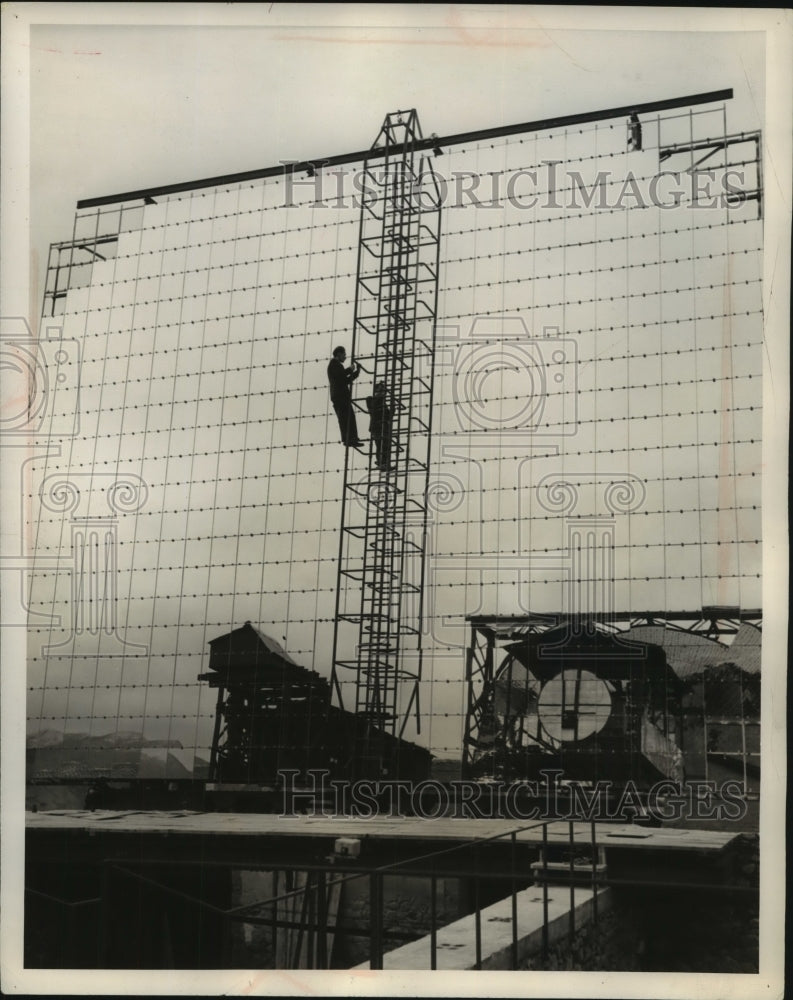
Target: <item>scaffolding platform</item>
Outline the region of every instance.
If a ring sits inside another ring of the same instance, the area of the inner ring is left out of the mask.
[[[601,895],[618,887],[645,894],[703,890],[732,894],[741,890],[733,876],[740,833],[699,829],[647,828],[622,823],[397,817],[384,815],[366,819],[339,816],[132,810],[116,811],[63,809],[26,814],[25,889],[31,964],[43,967],[123,968],[138,962],[143,967],[234,968],[234,942],[241,923],[267,929],[277,967],[332,968],[334,939],[356,949],[354,965],[368,956],[371,968],[395,967],[389,952],[408,945],[412,961],[417,949],[432,967],[485,967],[503,962],[506,947],[513,969],[543,938],[543,952],[566,922],[569,930],[597,913]],[[410,886],[429,908],[430,941],[412,945],[409,930],[391,926],[388,906]],[[565,861],[577,879],[561,886],[558,868]],[[365,920],[351,916],[359,904],[367,910]],[[243,881],[259,890],[242,898]],[[548,877],[536,882],[538,858]],[[587,881],[581,858],[591,858]],[[290,958],[281,955],[286,939]]]
[[[548,843],[568,844],[572,826],[574,844],[590,845],[593,823],[562,820],[546,822],[541,820],[520,822],[504,819],[473,819],[382,816],[367,818],[304,815],[283,817],[275,814],[227,813],[179,811],[158,811],[54,810],[49,812],[26,813],[26,827],[29,834],[66,834],[83,832],[94,838],[98,835],[163,835],[175,842],[177,838],[230,838],[239,845],[243,841],[264,845],[285,838],[295,843],[322,838],[327,840],[331,849],[336,838],[359,838],[370,846],[395,840],[412,845],[413,850],[427,843],[440,841],[486,847],[514,834],[520,844],[542,845],[544,832]],[[677,852],[703,852],[711,855],[720,854],[741,835],[737,832],[684,828],[645,827],[630,824],[595,822],[596,840],[599,847],[636,851],[659,850]]]

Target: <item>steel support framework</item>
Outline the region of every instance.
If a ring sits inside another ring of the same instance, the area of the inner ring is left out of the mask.
[[[616,635],[623,634],[632,627],[656,625],[701,636],[718,641],[720,636],[734,635],[743,622],[760,628],[762,621],[762,610],[712,606],[698,611],[667,611],[619,612],[600,615],[553,613],[532,613],[522,616],[469,616],[471,639],[466,658],[466,693],[467,705],[463,740],[462,779],[470,778],[482,737],[490,740],[498,728],[495,716],[495,682],[499,666],[498,653],[503,646],[531,635],[538,635],[564,624],[572,636],[591,633],[593,629]]]
[[[400,738],[413,711],[418,729],[426,522],[431,433],[434,356],[441,218],[440,194],[430,158],[416,149],[423,136],[414,110],[388,114],[363,168],[364,193],[361,208],[352,354],[376,384],[384,383],[391,414],[390,461],[384,469],[376,468],[374,440],[369,442],[368,455],[348,447],[345,458],[334,635],[332,689],[343,708],[341,673],[355,671],[355,712],[367,720],[352,763],[355,774],[380,776],[383,753],[377,741],[377,730]]]
[[[724,135],[695,140],[693,124],[691,120],[689,141],[665,143],[662,136],[662,119],[657,116],[659,155],[659,162],[669,173],[684,172],[690,175],[705,174],[714,179],[719,175],[725,184],[725,201],[732,206],[749,201],[757,202],[758,219],[763,218],[762,136],[760,131],[744,132],[728,135],[726,125],[726,112],[724,110]]]

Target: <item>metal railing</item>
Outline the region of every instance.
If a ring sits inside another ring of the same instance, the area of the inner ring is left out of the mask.
[[[734,893],[757,892],[754,886],[742,885],[609,876],[602,863],[595,819],[586,824],[589,835],[581,839],[581,822],[567,821],[567,837],[558,837],[559,820],[538,820],[486,837],[465,840],[386,864],[373,865],[341,854],[291,863],[269,863],[251,858],[184,860],[103,856],[98,860],[100,893],[72,901],[30,886],[25,891],[42,905],[60,908],[70,925],[75,910],[98,907],[97,968],[123,965],[125,942],[120,940],[116,908],[120,898],[129,912],[135,899],[123,883],[135,883],[158,899],[178,900],[194,909],[197,922],[212,915],[223,930],[213,959],[214,967],[234,968],[232,925],[268,927],[273,968],[325,969],[345,966],[333,963],[333,945],[341,939],[345,948],[355,939],[362,940],[369,968],[379,971],[389,950],[413,941],[427,939],[430,971],[438,969],[439,936],[445,926],[467,918],[472,924],[469,945],[473,960],[468,968],[481,969],[489,957],[484,953],[483,916],[488,907],[509,900],[508,915],[489,918],[511,923],[507,961],[500,957],[501,968],[518,969],[530,953],[521,934],[520,892],[533,885],[541,902],[541,934],[538,957],[544,964],[549,956],[550,898],[569,891],[566,937],[571,948],[576,934],[577,898],[591,899],[591,922],[598,927],[600,890],[618,886],[649,889],[704,889]],[[262,898],[229,907],[169,882],[173,872],[188,869],[272,872],[272,892]],[[386,879],[419,878],[427,883],[429,922],[409,932],[386,920]],[[439,889],[444,879],[454,879],[469,890],[468,901],[454,914],[444,913],[439,905]],[[362,907],[364,925],[345,916],[341,893],[364,879],[369,913]],[[541,838],[521,839],[521,834],[541,829]],[[168,905],[157,903],[158,916],[168,913]],[[555,939],[564,916],[557,911]],[[557,828],[557,836],[548,836],[551,823]]]

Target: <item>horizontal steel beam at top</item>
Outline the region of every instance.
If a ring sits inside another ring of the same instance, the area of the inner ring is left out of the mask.
[[[455,134],[443,137],[434,136],[416,141],[413,149],[426,151],[467,143],[627,116],[633,113],[639,115],[731,99],[734,91],[730,88],[705,93],[578,114],[556,117],[517,124]],[[96,208],[117,203],[169,195],[202,188],[215,187],[292,173],[308,172],[313,175],[316,169],[342,165],[386,156],[395,146],[367,150],[291,163],[285,162],[276,166],[214,177],[81,200],[77,202],[77,210]]]
[[[627,621],[635,619],[654,619],[672,621],[710,621],[712,616],[708,613],[709,609],[704,609],[697,611],[623,611],[580,613],[570,613],[558,611],[540,612],[529,612],[523,615],[468,615],[465,620],[473,625],[486,624],[502,624],[527,625],[541,623],[549,619],[563,619],[567,622],[572,621]],[[718,620],[730,620],[751,621],[762,617],[762,609],[717,609],[730,613],[717,616]]]

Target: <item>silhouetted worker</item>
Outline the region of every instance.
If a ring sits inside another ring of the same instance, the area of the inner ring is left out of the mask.
[[[370,414],[370,434],[374,441],[376,452],[376,466],[383,471],[388,471],[390,467],[390,460],[392,429],[392,413],[390,408],[387,404],[386,387],[382,382],[375,385],[374,395],[366,397],[366,404]]]
[[[344,347],[337,347],[333,352],[333,356],[327,370],[330,389],[330,397],[339,421],[342,443],[349,447],[359,447],[362,443],[358,437],[356,420],[352,402],[351,385],[360,373],[360,367],[354,364],[345,369],[346,351]]]
[[[628,124],[628,150],[642,150],[642,126],[636,112],[632,112]]]

